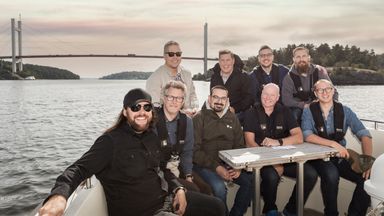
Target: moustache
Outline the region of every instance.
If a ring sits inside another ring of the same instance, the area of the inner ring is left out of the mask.
[[[214,105],[224,106],[224,104],[220,103],[214,103]]]

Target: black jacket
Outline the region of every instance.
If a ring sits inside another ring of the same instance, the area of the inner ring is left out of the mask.
[[[153,215],[156,210],[160,209],[163,205],[165,196],[178,186],[180,185],[173,174],[169,170],[164,168],[164,164],[160,164],[160,141],[153,131],[147,131],[141,134],[136,134],[128,124],[124,124],[123,126],[101,136],[97,139],[91,149],[87,152],[76,162],[65,170],[63,174],[58,177],[50,196],[54,194],[59,194],[68,198],[72,192],[76,189],[80,182],[94,174],[100,180],[105,192],[108,208],[109,215]],[[158,172],[160,166],[164,173],[166,181],[169,187],[162,189],[161,181]]]
[[[229,94],[230,106],[234,108],[236,113],[244,111],[248,109],[254,102],[254,100],[250,86],[250,80],[249,76],[237,67],[234,67],[233,71],[225,84],[224,83],[222,78],[220,74],[220,68],[214,68],[212,69],[214,72],[211,78],[210,84],[210,88],[211,88],[217,85],[221,85],[225,86],[228,90]]]

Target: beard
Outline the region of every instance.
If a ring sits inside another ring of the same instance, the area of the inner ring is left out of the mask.
[[[145,131],[149,128],[149,127],[152,119],[153,118],[146,115],[137,115],[139,116],[132,117],[128,117],[127,119],[128,123],[136,132],[141,133]],[[143,117],[143,116],[147,117],[147,123],[143,125],[142,124],[138,124],[135,122],[135,118],[139,117]]]
[[[302,61],[300,62],[296,65],[296,69],[299,74],[306,74],[308,72],[310,64],[309,66],[309,63],[307,63]]]
[[[214,106],[211,108],[216,112],[222,112],[224,109],[224,104],[220,103],[214,103]]]

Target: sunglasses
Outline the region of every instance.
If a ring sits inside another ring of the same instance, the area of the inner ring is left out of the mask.
[[[178,57],[180,57],[182,54],[182,52],[166,52],[166,54],[170,57],[174,57],[176,55]]]
[[[144,111],[149,112],[153,109],[153,108],[152,104],[147,104],[143,105],[139,104],[134,105],[130,106],[130,108],[132,112],[136,112],[140,111],[140,110],[143,106]]]

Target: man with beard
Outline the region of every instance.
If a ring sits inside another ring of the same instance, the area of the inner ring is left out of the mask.
[[[233,182],[240,186],[235,199],[234,204],[228,215],[242,215],[246,212],[251,200],[253,191],[252,174],[241,170],[237,170],[230,167],[219,158],[218,153],[221,150],[227,150],[231,149],[244,148],[244,139],[240,123],[235,114],[229,111],[229,105],[228,90],[223,86],[218,85],[213,87],[207,100],[201,111],[198,112],[193,119],[195,137],[194,154],[193,160],[194,164],[194,171],[198,173],[212,188],[214,195],[222,200],[225,205],[227,200],[227,191],[225,182]]]
[[[170,172],[160,160],[160,140],[153,130],[152,125],[154,121],[151,97],[148,93],[140,89],[133,89],[124,96],[123,107],[119,115],[117,122],[95,141],[94,145],[77,161],[65,170],[63,174],[58,177],[49,197],[44,201],[44,205],[39,211],[39,216],[63,215],[66,205],[66,200],[81,182],[95,174],[102,184],[105,193],[109,215],[143,215],[147,216],[158,215],[223,215],[225,211],[221,201],[205,195],[185,191],[174,175]]]
[[[316,99],[315,95],[313,93],[312,89],[314,84],[320,79],[325,79],[330,80],[330,79],[326,70],[324,67],[310,63],[310,57],[308,49],[300,46],[293,50],[293,64],[287,76],[284,78],[282,86],[282,101],[284,105],[290,107],[296,120],[300,123],[303,108],[308,107],[311,102]],[[337,100],[338,93],[336,91],[333,99]]]
[[[314,84],[314,92],[319,101],[311,103],[309,107],[304,109],[302,119],[302,128],[305,141],[338,149],[339,157],[331,158],[331,161],[316,160],[308,162],[317,170],[321,179],[321,189],[324,206],[324,215],[329,216],[338,215],[337,202],[339,176],[344,178],[356,184],[348,210],[348,216],[365,216],[370,203],[370,197],[364,189],[364,181],[368,179],[370,175],[370,166],[364,166],[366,170],[353,170],[349,160],[350,155],[344,137],[348,129],[358,138],[361,143],[362,152],[365,156],[365,162],[372,154],[372,136],[352,110],[333,99],[335,89],[333,85],[329,80],[322,79]],[[360,160],[355,157],[355,162]]]
[[[187,92],[184,103],[183,110],[187,115],[193,116],[197,110],[199,105],[192,78],[191,72],[180,65],[182,58],[182,52],[179,43],[172,41],[168,41],[164,46],[163,52],[165,63],[158,68],[146,81],[146,89],[153,99],[153,102],[156,107],[160,105],[160,99],[162,98],[161,91],[168,81],[173,80],[180,81],[184,83],[187,88]]]
[[[242,71],[243,64],[240,58],[236,59],[234,54],[229,50],[220,50],[219,53],[219,68],[215,67],[212,69],[214,72],[211,77],[210,88],[211,88],[217,85],[222,85],[228,90],[229,94],[229,110],[237,115],[237,116],[242,124],[244,117],[244,113],[253,103],[253,98],[250,86],[250,79],[248,75]]]
[[[264,146],[271,147],[278,146],[299,144],[303,142],[303,137],[302,132],[298,124],[293,117],[290,109],[278,103],[279,97],[279,87],[273,83],[269,83],[264,86],[261,95],[261,104],[257,105],[253,108],[246,111],[245,115],[244,134],[247,147],[255,147]],[[263,197],[264,203],[263,213],[267,216],[279,216],[276,204],[277,192],[278,185],[282,174],[296,179],[296,163],[288,163],[283,165],[266,166],[262,167],[260,172],[262,180],[261,185],[261,193]],[[304,165],[304,204],[307,199],[312,189],[316,183],[318,176],[316,170],[306,163]],[[283,211],[284,215],[288,216],[296,214],[296,193],[297,187],[295,186],[288,202]]]
[[[273,63],[274,57],[273,51],[268,45],[263,45],[259,50],[258,56],[257,56],[259,64],[253,71],[250,75],[251,80],[250,85],[254,97],[255,105],[260,104],[260,98],[262,90],[265,85],[269,83],[274,83],[279,86],[280,90],[282,87],[282,82],[284,78],[287,74],[289,70],[286,66],[277,63]],[[281,97],[278,101],[281,103]]]

